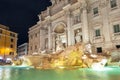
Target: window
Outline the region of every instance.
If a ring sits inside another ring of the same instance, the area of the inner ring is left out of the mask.
[[[35,45],[35,51],[37,49],[37,45]]]
[[[102,47],[98,47],[97,49],[97,53],[102,53]]]
[[[2,30],[0,30],[0,33],[2,33]]]
[[[15,39],[11,38],[11,42],[15,41],[13,40]]]
[[[13,48],[13,45],[11,43],[10,48]]]
[[[120,32],[120,25],[118,24],[114,25],[113,24],[114,32],[115,33],[116,33]]]
[[[112,8],[113,8],[117,6],[116,0],[110,0],[111,9]]]
[[[14,55],[14,52],[10,52],[9,55]]]
[[[37,37],[37,33],[35,33],[35,37]]]
[[[15,37],[15,34],[11,33],[10,34],[11,37]]]
[[[93,13],[94,15],[98,15],[98,7],[94,7],[96,8],[93,8]]]
[[[101,36],[100,33],[100,29],[96,29],[95,31],[95,35],[96,37]]]
[[[116,45],[116,48],[119,49],[120,49],[120,45]]]

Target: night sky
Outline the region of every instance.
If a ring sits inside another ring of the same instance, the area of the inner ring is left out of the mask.
[[[9,29],[17,33],[18,33],[18,45],[25,43],[23,42],[28,42],[28,28],[36,24],[38,20],[38,16],[36,15],[40,14],[40,12],[44,10],[49,6],[51,6],[51,4],[50,0],[0,0],[0,24],[6,25],[7,26],[11,28]]]

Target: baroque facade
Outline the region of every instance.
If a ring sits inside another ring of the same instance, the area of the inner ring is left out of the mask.
[[[120,48],[120,0],[51,0],[52,4],[52,6],[48,7],[47,10],[43,11],[39,16],[38,14],[39,20],[36,25],[35,25],[30,28],[29,29],[29,54],[31,54],[34,52],[38,52],[46,49],[49,50],[56,50],[57,45],[60,41],[64,47],[70,46],[68,45],[73,45],[78,42],[91,43],[94,47],[96,52],[99,53],[100,53],[105,50],[115,49]]]

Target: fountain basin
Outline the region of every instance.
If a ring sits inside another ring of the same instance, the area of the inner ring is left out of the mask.
[[[90,68],[84,68],[69,70],[58,69],[50,70],[40,70],[32,68],[26,69],[28,68],[21,67],[23,68],[18,67],[20,68],[12,67],[0,67],[0,80],[120,80],[120,69],[118,66],[117,68],[105,67],[104,70],[100,71],[98,70],[94,70]]]

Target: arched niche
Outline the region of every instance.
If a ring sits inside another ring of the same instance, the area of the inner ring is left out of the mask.
[[[66,27],[64,23],[59,23],[55,25],[54,30],[53,28],[54,33],[56,33],[60,34],[65,32],[65,29]]]
[[[58,44],[59,41],[60,43],[60,45],[61,43],[64,48],[67,46],[67,37],[66,30],[66,26],[63,22],[59,22],[61,23],[56,24],[54,28],[53,27],[54,37],[55,43],[54,44],[55,48],[57,48]],[[58,49],[56,49],[56,50],[57,50]]]

